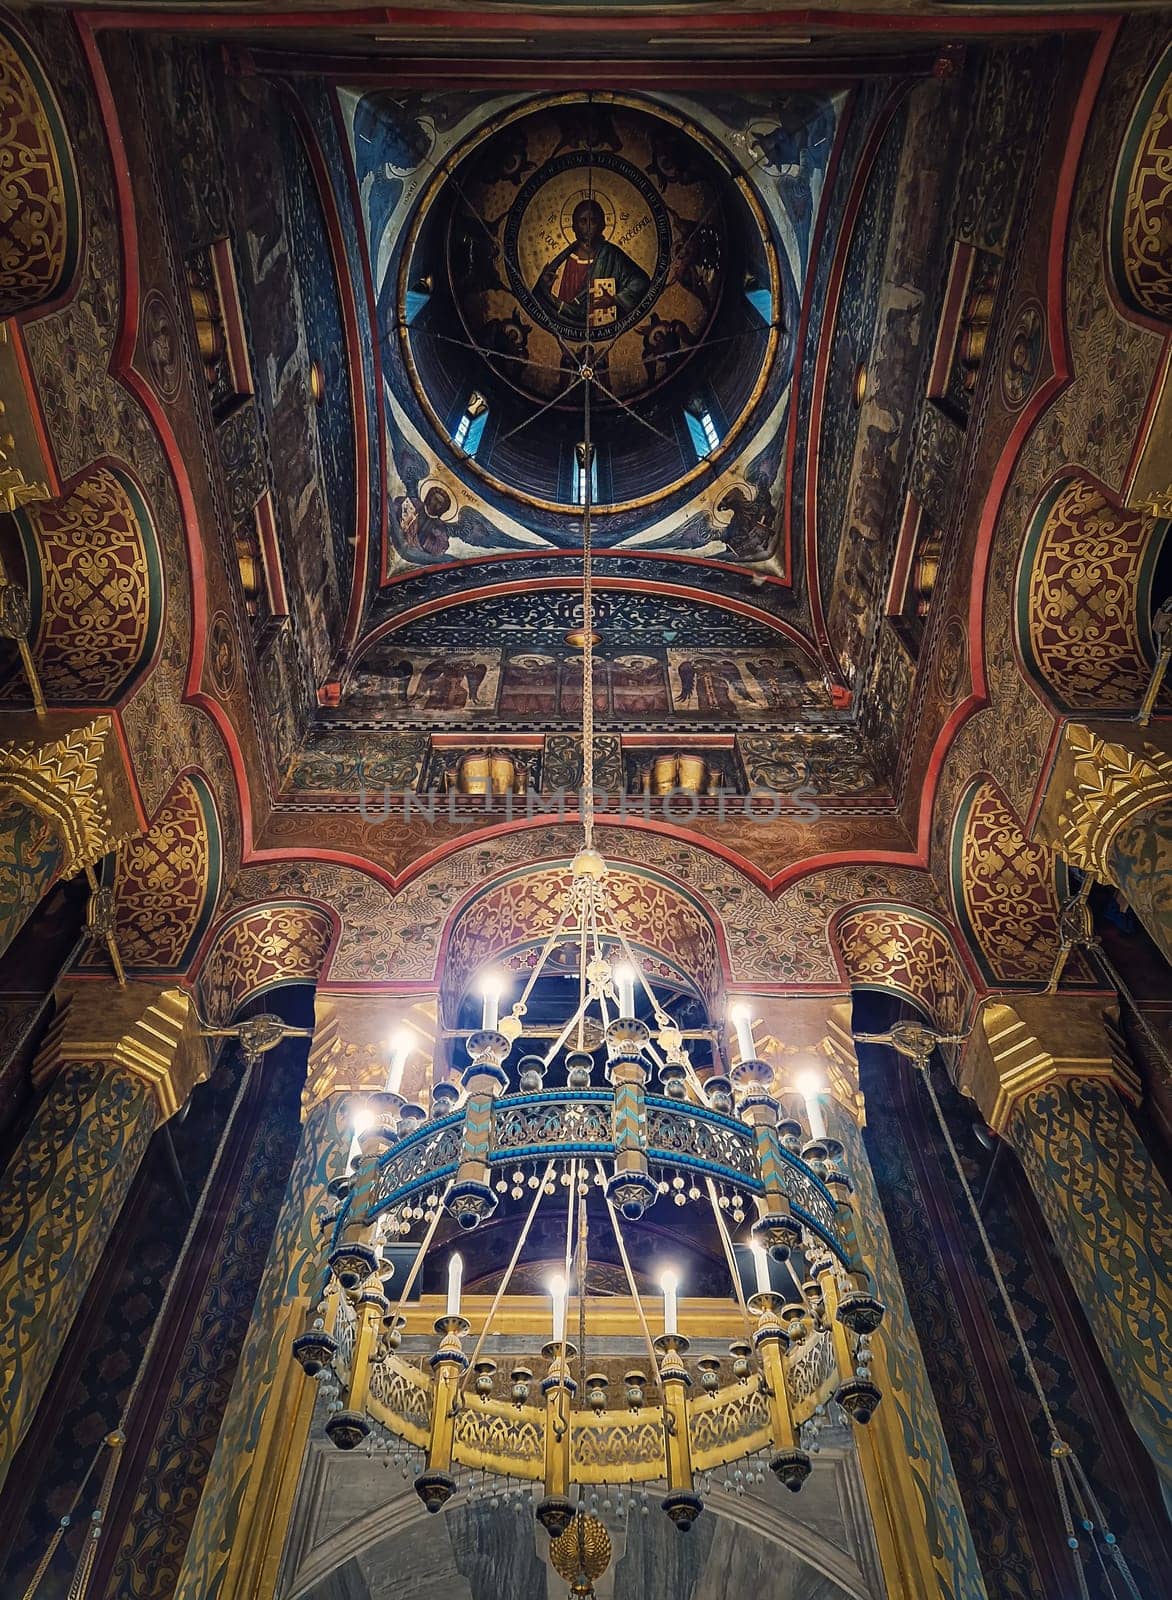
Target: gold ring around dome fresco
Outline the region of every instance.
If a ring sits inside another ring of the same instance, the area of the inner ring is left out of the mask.
[[[593,94],[588,103],[580,93],[565,93],[526,101],[499,114],[437,162],[416,209],[400,260],[396,293],[396,323],[402,355],[413,390],[439,440],[448,439],[447,426],[430,401],[415,362],[406,315],[406,297],[415,248],[424,223],[448,179],[474,150],[510,124],[562,105],[615,105],[658,119],[684,133],[721,167],[737,188],[749,210],[763,242],[769,273],[771,302],[778,303],[781,276],[768,222],[753,185],[742,175],[728,170],[729,153],[707,132],[669,108],[636,96],[610,91]],[[759,372],[751,392],[721,442],[706,457],[664,489],[591,508],[596,519],[654,505],[689,484],[715,476],[712,469],[720,461],[732,462],[732,452],[767,385],[780,341],[779,327],[770,323]],[[565,516],[580,514],[564,502],[538,497],[492,474],[473,457],[465,457],[461,464],[492,488],[514,502]]]

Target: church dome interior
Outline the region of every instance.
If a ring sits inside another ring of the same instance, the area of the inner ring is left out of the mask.
[[[27,1600],[1129,1600],[1165,1595],[1172,1548],[1172,12],[1145,4],[886,0],[872,9],[695,0],[364,5],[46,0],[0,10],[0,1597]]]

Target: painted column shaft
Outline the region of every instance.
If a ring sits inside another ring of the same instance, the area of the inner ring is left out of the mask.
[[[161,1118],[158,1101],[141,1077],[100,1060],[67,1063],[54,1079],[12,1161],[0,1179],[0,1485],[4,1480],[46,1387],[91,1278],[98,1265],[150,1139]]]
[[[179,990],[134,983],[112,991],[105,985],[67,983],[57,992],[58,1013],[34,1065],[33,1076],[44,1095],[26,1135],[0,1181],[0,1483],[7,1474],[14,1452],[28,1427],[156,1127],[184,1103],[194,1083],[206,1076],[207,1055],[189,997]]]
[[[1172,805],[1165,803],[1142,813],[1124,825],[1116,834],[1111,844],[1108,857],[1112,879],[1168,962],[1172,966]]]
[[[344,1173],[350,1145],[352,1096],[333,1095],[319,1103],[306,1118],[228,1405],[175,1592],[175,1600],[261,1600],[274,1592],[283,1533],[312,1416],[314,1391],[292,1356],[292,1339],[303,1329],[306,1310],[323,1288],[322,1242],[318,1229],[318,1208],[328,1207],[328,1183]]]
[[[1022,1162],[1048,1226],[1131,1421],[1157,1467],[1167,1494],[1172,1492],[1172,1199],[1135,1132],[1116,1088],[1102,1080],[1072,1078],[1050,1082],[1019,1100],[1005,1130]]]
[[[0,798],[0,955],[7,949],[31,913],[48,892],[60,874],[64,854],[62,840],[48,819],[10,796]]]

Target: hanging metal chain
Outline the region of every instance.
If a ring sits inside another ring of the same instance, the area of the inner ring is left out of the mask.
[[[591,434],[591,392],[593,371],[589,331],[587,326],[583,426],[584,460],[581,467],[583,488],[582,551],[583,641],[582,710],[583,763],[582,772],[582,821],[585,844],[588,849],[593,845],[594,810],[594,658],[592,540],[593,464]]]

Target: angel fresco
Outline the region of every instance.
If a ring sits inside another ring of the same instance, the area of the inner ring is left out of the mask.
[[[402,533],[404,544],[408,551],[414,551],[431,556],[443,556],[447,551],[453,528],[453,500],[448,491],[440,485],[433,483],[426,488],[421,501],[410,495],[397,496],[393,502],[393,510]]]
[[[431,711],[469,710],[477,707],[479,694],[488,674],[488,665],[483,661],[463,661],[453,658],[435,658],[420,672],[415,699],[420,709]]]
[[[729,513],[729,520],[721,531],[729,551],[741,560],[758,560],[768,555],[774,541],[774,512],[768,482],[764,475],[757,475],[751,496],[747,484],[734,484],[716,504],[717,513]]]
[[[549,654],[525,653],[508,658],[503,669],[499,706],[501,716],[538,717],[557,715],[558,665],[557,658]]]
[[[738,719],[745,708],[753,709],[753,698],[747,692],[737,659],[716,654],[688,655],[673,651],[673,695],[677,710],[697,712],[702,715]]]
[[[643,339],[642,362],[649,383],[655,383],[669,374],[674,363],[698,342],[686,322],[677,317],[663,318],[652,310],[647,323],[638,325],[636,330]]]
[[[623,715],[668,715],[669,709],[663,663],[655,656],[643,654],[622,654],[615,657],[611,669],[611,683],[615,714]]]

